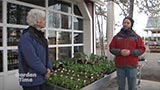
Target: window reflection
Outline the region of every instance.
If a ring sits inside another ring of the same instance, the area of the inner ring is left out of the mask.
[[[0,22],[2,22],[2,1],[0,0]]]
[[[63,11],[61,12],[71,13],[72,9],[71,8],[71,4],[66,2],[63,2],[59,0],[55,1],[56,0],[49,0],[49,9],[52,10]]]
[[[7,6],[7,23],[16,24],[28,25],[27,24],[26,20],[27,12],[32,8],[27,7],[14,4],[10,3],[8,3]]]
[[[77,5],[74,5],[74,14],[77,15],[82,16],[82,15]]]
[[[71,29],[72,25],[72,23],[71,19],[72,21],[71,16],[63,15],[61,15],[57,13],[51,13],[50,11],[49,15],[48,22],[49,20],[48,27],[53,28],[60,28],[60,21],[61,23],[61,28],[64,29]]]
[[[49,13],[49,19],[48,17],[49,24],[48,22],[48,27],[52,27],[51,28],[53,27],[56,28],[60,28],[60,18],[61,18],[60,14],[56,13]]]
[[[71,58],[71,47],[61,47],[57,50],[59,51],[58,54],[58,59],[60,59]]]
[[[48,36],[49,44],[56,44],[56,32],[54,31],[49,30],[48,33],[49,35]]]
[[[71,44],[71,40],[72,36],[71,32],[59,32],[58,35],[58,44]]]
[[[74,42],[75,44],[79,43],[83,43],[83,34],[81,33],[74,33]]]
[[[74,29],[77,30],[83,30],[83,20],[79,18],[74,18]]]
[[[56,60],[56,48],[49,48],[49,50],[50,60],[52,61]]]
[[[45,0],[17,0],[20,1],[32,4],[40,6],[45,7]]]
[[[22,34],[23,29],[15,28],[7,28],[7,45],[10,46],[17,46],[20,38],[21,32]]]
[[[62,28],[65,29],[71,29],[71,23],[72,25],[71,17],[66,15],[61,15],[62,19],[61,23],[62,21]]]
[[[75,46],[74,49],[74,53],[77,52],[83,52],[83,46]]]
[[[2,55],[3,51],[1,49],[0,52],[0,72],[3,72],[3,53]]]
[[[8,70],[11,70],[18,69],[18,51],[16,50],[8,50],[7,57],[8,55],[8,60],[7,58],[8,62]]]
[[[3,41],[2,37],[3,33],[2,35],[2,28],[0,26],[0,45],[1,47],[3,42],[2,39]]]

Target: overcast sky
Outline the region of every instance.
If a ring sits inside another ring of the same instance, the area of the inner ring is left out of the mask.
[[[145,36],[148,34],[142,30],[146,27],[147,19],[148,19],[147,15],[146,15],[142,13],[138,13],[136,9],[135,7],[134,14],[133,18],[135,22],[133,28],[140,36]],[[119,25],[121,25],[122,21],[124,17],[119,15],[121,11],[118,5],[115,4],[115,23]],[[118,27],[116,27],[115,34],[118,32],[119,32],[119,31],[122,26]]]

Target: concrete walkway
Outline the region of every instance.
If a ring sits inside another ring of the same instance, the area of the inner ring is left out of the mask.
[[[141,80],[141,82],[138,88],[138,90],[160,90],[160,82],[151,81],[147,80]],[[116,82],[118,81],[115,79],[113,80],[112,80],[110,84],[107,86],[103,86],[98,90],[118,90],[118,86]],[[127,88],[126,86],[126,90],[129,90]]]
[[[141,87],[137,90],[160,90],[160,82],[150,81],[146,80],[142,80],[140,86]]]

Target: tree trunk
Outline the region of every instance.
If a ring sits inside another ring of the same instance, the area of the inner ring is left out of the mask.
[[[130,7],[129,12],[129,16],[133,18],[134,5],[134,0],[130,0]]]
[[[98,14],[97,16],[97,20],[99,32],[100,36],[99,37],[100,41],[100,45],[101,55],[104,56],[105,56],[104,41],[103,36],[102,26],[101,28],[102,25],[100,25],[100,22],[98,18]],[[101,17],[102,19],[102,16]]]

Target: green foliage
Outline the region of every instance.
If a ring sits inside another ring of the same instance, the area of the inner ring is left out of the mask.
[[[53,85],[57,85],[66,88],[70,90],[78,90],[85,86],[86,86],[101,78],[106,74],[110,74],[111,72],[115,71],[115,66],[113,61],[108,61],[106,57],[104,56],[100,56],[92,54],[89,57],[85,54],[81,52],[79,52],[76,57],[76,54],[75,57],[70,59],[63,60],[59,60],[54,63],[55,67],[56,66],[60,68],[55,69],[48,81],[48,84]],[[60,65],[64,67],[60,67],[57,65]],[[62,64],[64,65],[61,65]]]

